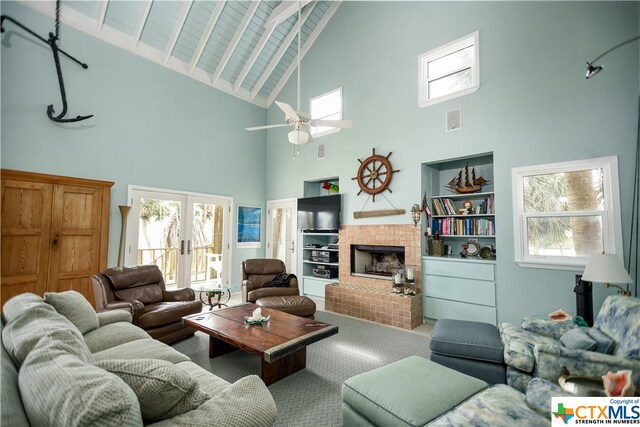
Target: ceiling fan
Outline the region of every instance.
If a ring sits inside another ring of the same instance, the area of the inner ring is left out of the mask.
[[[351,120],[322,120],[312,119],[310,115],[300,111],[300,71],[301,49],[301,5],[299,2],[298,15],[298,28],[297,41],[298,45],[297,64],[297,108],[295,111],[289,104],[275,100],[276,105],[285,113],[285,123],[245,128],[246,130],[251,131],[288,126],[293,126],[293,130],[288,135],[289,142],[296,145],[302,145],[313,142],[313,138],[310,131],[310,126],[317,127],[350,128],[354,125]]]

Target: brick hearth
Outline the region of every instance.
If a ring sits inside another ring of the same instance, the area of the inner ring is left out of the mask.
[[[326,310],[387,324],[407,329],[412,329],[422,324],[422,300],[420,228],[410,225],[370,225],[354,226],[342,226],[340,232],[339,251],[339,283],[325,286],[325,306]],[[391,293],[391,280],[351,276],[350,245],[405,246],[405,264],[416,265],[416,279],[417,295],[408,297]]]

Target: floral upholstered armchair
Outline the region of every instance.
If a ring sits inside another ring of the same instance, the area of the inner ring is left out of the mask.
[[[599,377],[610,371],[633,370],[636,389],[640,383],[640,298],[615,295],[606,298],[599,312],[592,328],[582,328],[574,325],[573,321],[556,322],[524,317],[521,326],[501,322],[499,329],[504,348],[504,359],[507,366],[507,384],[524,392],[530,380],[535,377],[554,382],[561,376],[564,368],[572,375]]]

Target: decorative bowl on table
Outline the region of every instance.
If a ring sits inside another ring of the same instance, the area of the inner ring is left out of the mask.
[[[250,317],[249,316],[245,316],[245,323],[251,325],[262,324],[266,322],[270,319],[270,316],[263,317],[259,320],[254,320]]]

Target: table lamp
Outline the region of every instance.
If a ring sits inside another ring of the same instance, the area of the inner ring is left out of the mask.
[[[631,295],[628,284],[634,281],[627,272],[619,258],[615,255],[602,253],[600,254],[592,254],[588,261],[581,279],[587,281],[604,283],[606,288],[613,287],[618,288],[618,293],[627,296]],[[627,284],[626,289],[620,286],[620,284]]]

